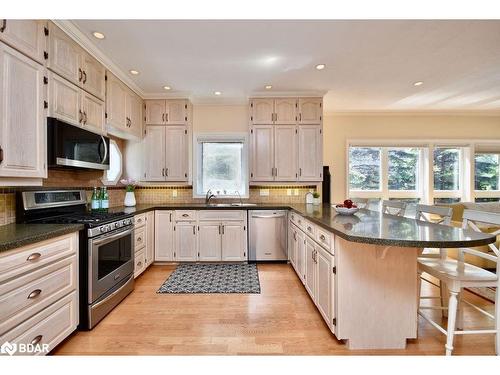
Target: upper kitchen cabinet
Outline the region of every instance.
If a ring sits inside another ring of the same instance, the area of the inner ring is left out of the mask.
[[[299,181],[320,181],[322,178],[322,130],[320,125],[298,125],[298,151]]]
[[[102,100],[105,98],[105,69],[100,63],[84,50],[71,38],[53,23],[49,22],[48,31],[49,37],[48,68],[73,83]]]
[[[142,138],[143,110],[143,100],[131,90],[120,80],[109,71],[106,74],[106,121],[108,133],[121,138],[130,139]]]
[[[320,124],[322,121],[322,98],[298,98],[298,124]]]
[[[296,112],[297,108],[297,98],[280,98],[276,99],[272,98],[253,98],[250,103],[250,122],[255,125],[278,124],[295,124],[297,121],[297,116]]]
[[[41,64],[45,64],[45,57],[47,49],[47,38],[46,33],[48,32],[47,25],[47,21],[43,20],[10,20],[4,19],[0,21],[0,40]]]
[[[0,177],[31,178],[46,178],[46,128],[45,113],[46,87],[45,83],[46,69],[41,65],[10,47],[0,42],[0,87],[2,94],[2,100],[0,100]]]
[[[183,125],[188,123],[190,105],[187,99],[169,99],[165,100],[163,99],[159,100],[155,99],[156,100],[146,100],[146,125]]]

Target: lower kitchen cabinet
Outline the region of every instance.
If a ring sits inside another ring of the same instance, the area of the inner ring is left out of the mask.
[[[220,261],[222,252],[221,251],[222,247],[221,238],[222,233],[221,224],[217,222],[200,222],[199,226],[198,241],[199,256],[198,259],[200,261]]]
[[[310,295],[314,299],[316,292],[316,252],[315,245],[313,241],[307,237],[305,241],[305,275],[304,284],[306,289]]]
[[[176,222],[174,228],[174,235],[175,239],[174,252],[174,260],[182,262],[189,262],[197,260],[197,250],[198,246],[197,239],[197,227],[196,222]]]
[[[174,242],[173,219],[173,211],[157,210],[159,211],[155,211],[154,226],[154,261],[174,261]]]
[[[296,230],[293,225],[289,224],[288,241],[288,248],[289,260],[293,268],[296,270],[297,268],[296,262],[297,258],[297,243]]]
[[[222,261],[242,261],[246,260],[247,237],[246,226],[244,223],[238,222],[222,222]]]
[[[154,211],[146,212],[146,241],[145,260],[146,268],[154,262],[155,236],[155,215]]]
[[[334,256],[329,253],[318,245],[315,245],[316,249],[316,284],[315,299],[316,305],[321,314],[333,331],[333,323],[335,299],[334,296],[335,285],[334,272],[335,271],[334,264]]]
[[[297,236],[296,234],[297,242],[297,250],[296,248],[297,257],[296,266],[297,264],[296,270],[299,276],[299,277],[304,284],[305,280],[305,265],[306,257],[305,250],[306,252],[305,245],[305,235],[302,231],[298,230],[297,231]]]

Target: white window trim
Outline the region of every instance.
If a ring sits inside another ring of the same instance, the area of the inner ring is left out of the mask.
[[[193,198],[204,198],[206,193],[200,194],[197,193],[199,185],[201,187],[201,143],[206,142],[240,142],[243,144],[242,157],[242,169],[243,183],[246,189],[243,195],[240,191],[241,198],[249,198],[249,178],[248,155],[248,133],[238,132],[236,133],[195,133],[193,139]],[[240,198],[240,196],[236,194],[226,194],[224,195],[218,195],[216,199],[229,199]]]
[[[481,154],[494,153],[500,155],[500,144],[498,147],[498,152],[486,152],[479,150],[474,150],[473,154],[472,163],[472,169],[473,167],[474,171],[472,174],[472,186],[473,196],[474,202],[476,198],[500,198],[500,189],[498,190],[476,190],[475,187],[475,158],[476,154]],[[500,175],[499,177],[499,187],[500,185]]]
[[[118,145],[115,140],[111,139],[110,140],[110,148],[113,143],[115,145],[121,161],[120,164],[120,170],[118,175],[116,179],[114,180],[108,180],[107,177],[107,171],[104,171],[102,176],[101,181],[105,186],[113,186],[117,185],[121,178],[123,173],[123,155]]]

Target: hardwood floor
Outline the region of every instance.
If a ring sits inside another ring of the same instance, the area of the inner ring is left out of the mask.
[[[351,351],[331,334],[290,265],[282,264],[259,264],[261,294],[199,294],[191,295],[155,294],[158,288],[176,266],[152,266],[136,280],[135,290],[96,327],[91,332],[77,332],[55,349],[53,354],[60,355],[257,355],[263,354],[280,355],[371,355],[444,355],[445,336],[419,317],[419,339],[409,340],[406,350],[360,351]],[[481,354],[494,354],[494,335],[468,335],[456,337],[454,354],[476,355]],[[464,321],[466,327],[491,327],[493,322],[465,305]],[[493,313],[493,304],[467,292],[466,298]],[[423,294],[436,293],[436,289],[424,283]]]

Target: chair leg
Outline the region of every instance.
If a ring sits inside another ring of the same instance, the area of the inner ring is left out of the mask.
[[[457,306],[457,310],[456,329],[459,330],[463,330],[463,314],[464,312],[462,299],[463,297],[463,292],[460,292],[457,297],[458,301]]]
[[[458,302],[457,297],[458,293],[454,291],[450,291],[450,295],[448,307],[449,307],[448,314],[447,340],[445,347],[447,356],[451,355],[453,349],[453,345],[455,329],[457,310]]]
[[[496,352],[497,356],[500,356],[500,288],[498,287],[496,288],[495,309],[495,317],[496,333],[495,342]]]
[[[448,307],[448,301],[449,297],[448,294],[449,294],[447,285],[441,281],[439,281],[440,288],[441,306],[442,307]],[[446,309],[442,309],[442,317],[447,319],[448,315],[448,310]]]

